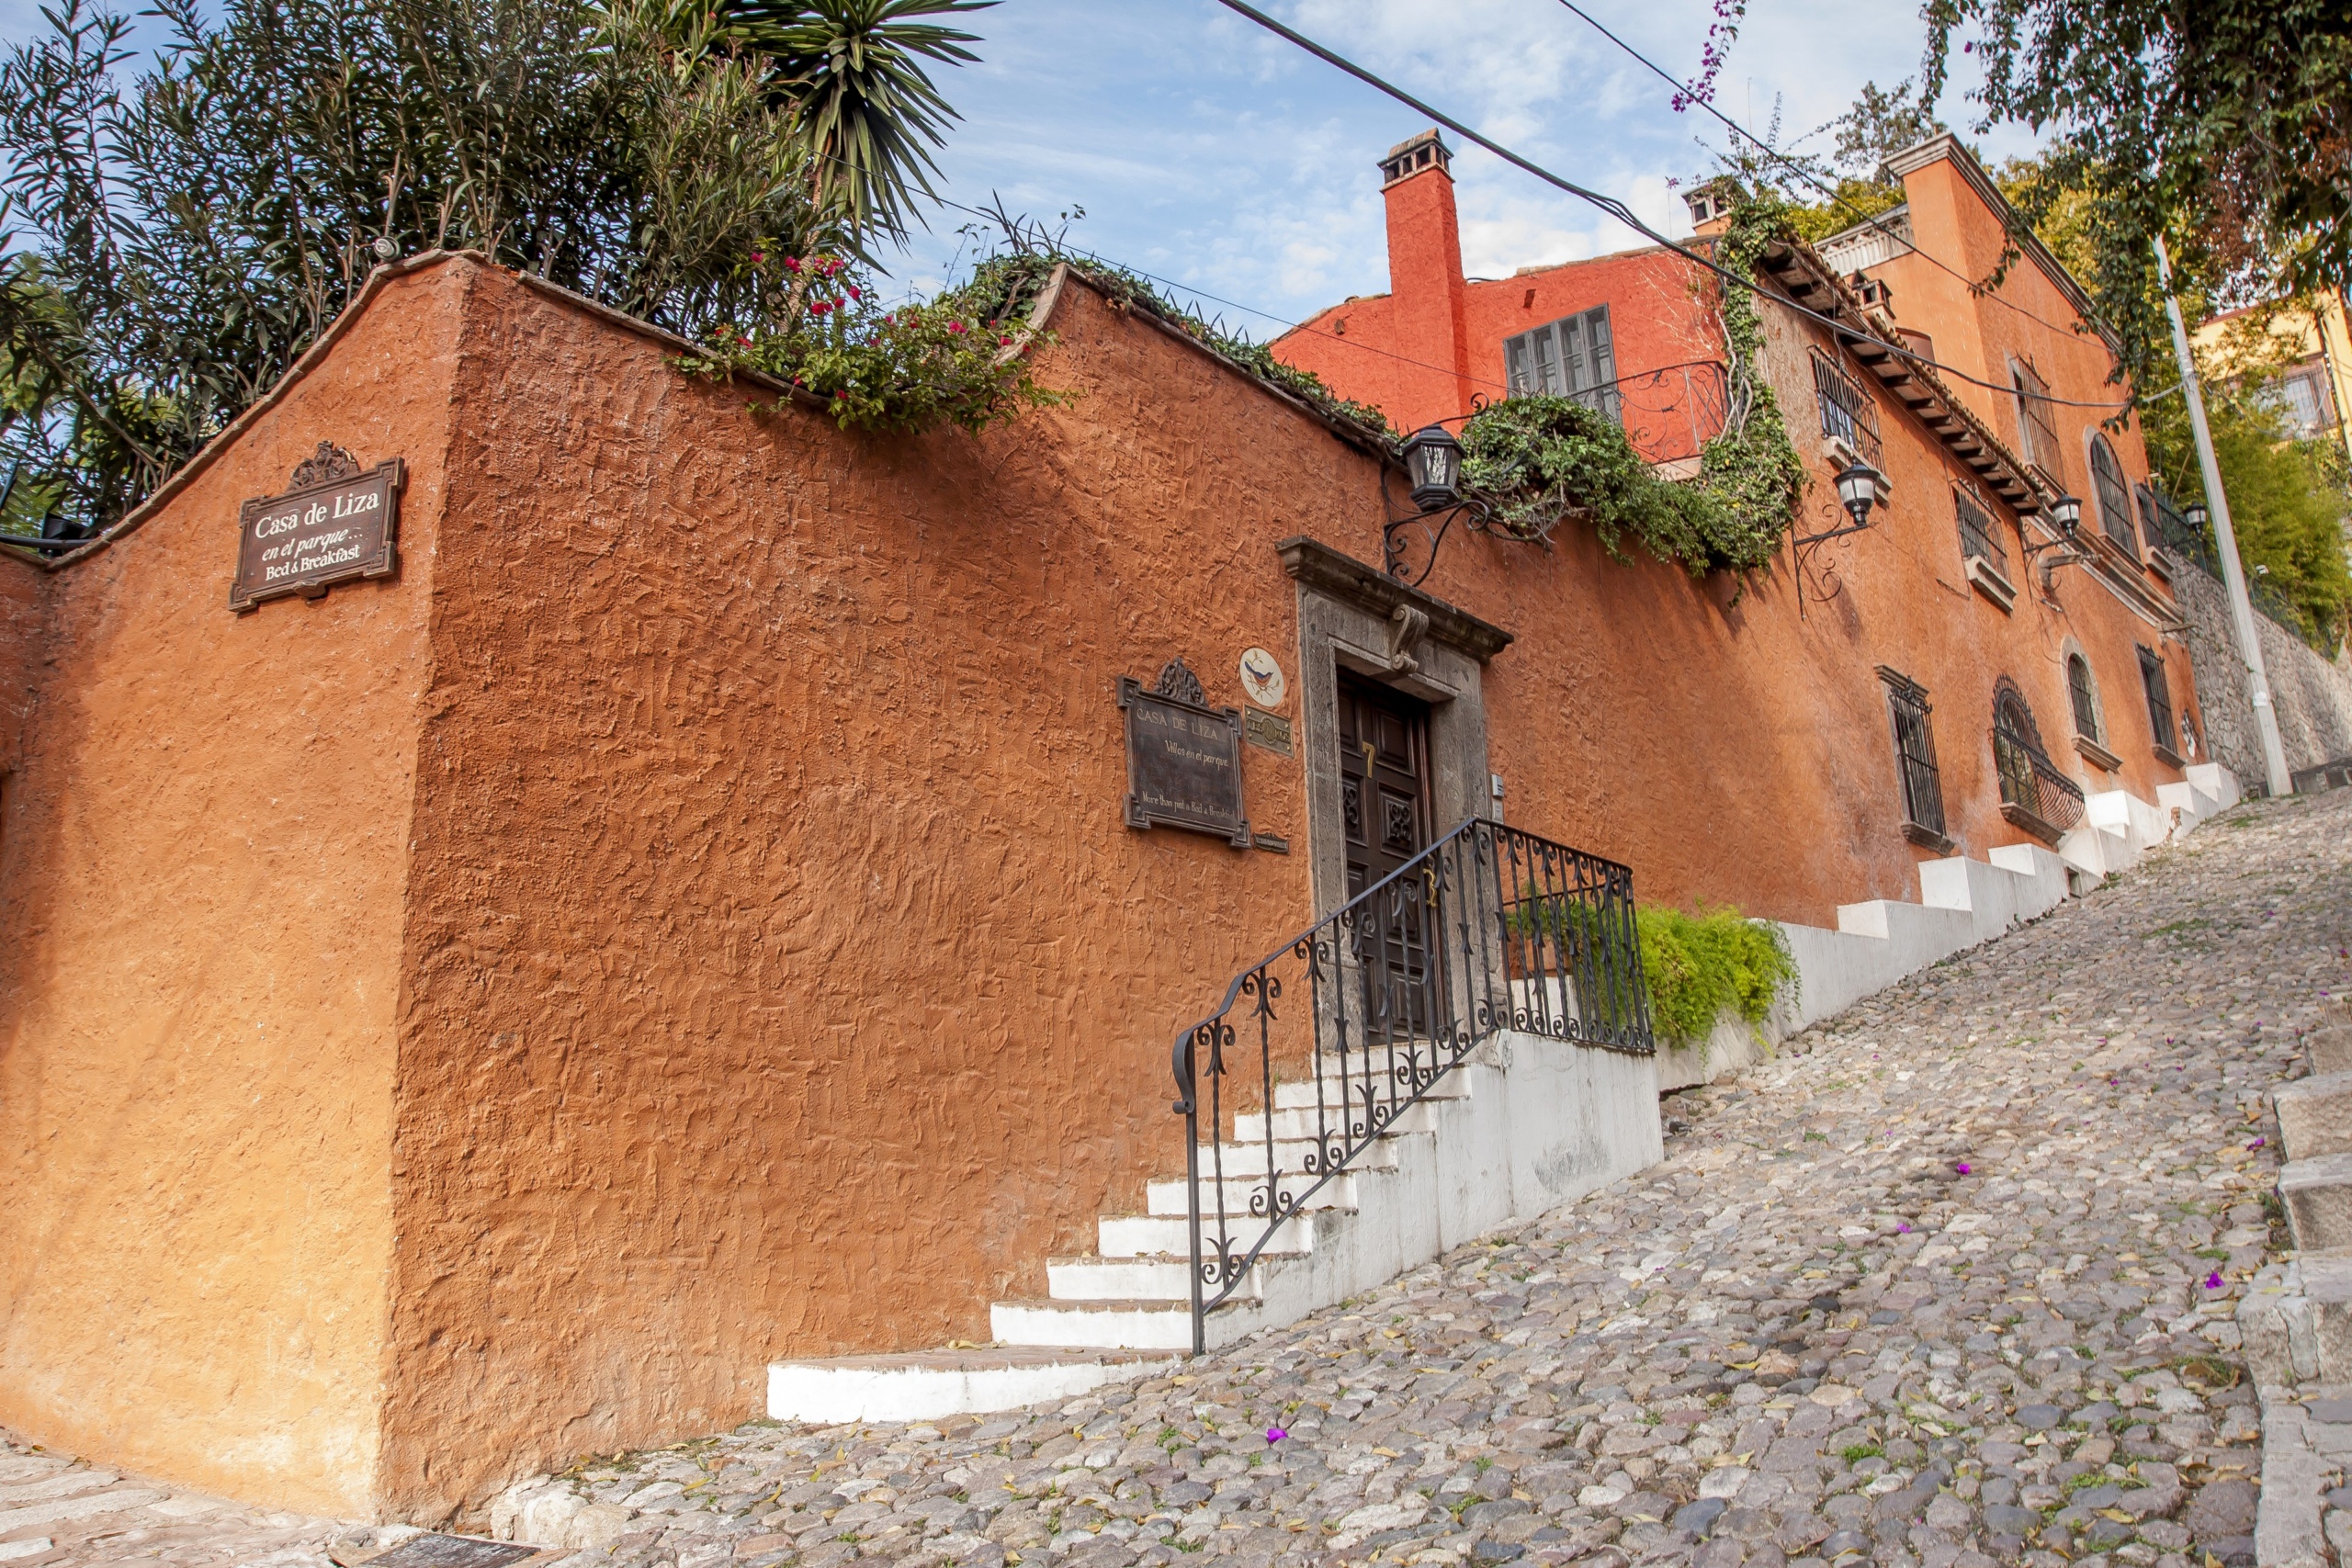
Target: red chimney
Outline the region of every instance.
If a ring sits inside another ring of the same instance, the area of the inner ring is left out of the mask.
[[[1465,325],[1465,286],[1450,164],[1451,152],[1433,129],[1396,146],[1381,160],[1396,344],[1405,362],[1396,366],[1405,429],[1467,413],[1471,397]]]

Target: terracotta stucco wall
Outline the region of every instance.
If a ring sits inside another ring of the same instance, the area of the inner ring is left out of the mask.
[[[1430,589],[1521,637],[1487,671],[1490,726],[1514,823],[1632,863],[1645,902],[1731,903],[1748,912],[1829,926],[1838,904],[1875,897],[1917,898],[1917,862],[1933,853],[1906,841],[1880,663],[1894,668],[1929,689],[1950,834],[1973,856],[2026,838],[2001,817],[1989,743],[1994,682],[2008,675],[2027,696],[2054,759],[2092,788],[2113,786],[2087,773],[2071,749],[2063,660],[2068,636],[2084,644],[2106,691],[2137,693],[2132,637],[2155,634],[2078,571],[2060,576],[2055,607],[2024,592],[2006,615],[1966,584],[1951,515],[1951,483],[1958,465],[1892,407],[1882,411],[1890,496],[1869,532],[1822,557],[1844,584],[1836,597],[1800,609],[1787,556],[1743,583],[1723,573],[1698,581],[1664,562],[1611,562],[1585,529],[1562,529],[1550,554],[1480,536],[1449,543]],[[1817,532],[1844,522],[1813,428],[1812,345],[1826,340],[1787,310],[1766,309],[1767,369],[1813,476],[1798,532]],[[2156,784],[2177,778],[2141,746],[2127,758],[2123,784],[2152,801]],[[2175,673],[2176,696],[2186,696],[2186,659]]]
[[[1217,704],[1237,704],[1240,651],[1293,646],[1293,594],[1270,540],[1297,531],[1329,534],[1377,510],[1370,463],[1199,355],[1069,289],[1040,375],[1079,399],[984,438],[859,439],[805,412],[753,415],[747,395],[680,378],[663,348],[484,273],[457,396],[458,445],[439,571],[407,940],[395,1186],[397,1254],[387,1493],[397,1510],[424,1517],[549,1461],[711,1429],[755,1413],[768,1359],[985,1338],[991,1298],[1044,1294],[1046,1256],[1091,1248],[1099,1213],[1139,1206],[1144,1179],[1182,1167],[1167,1047],[1240,966],[1304,923],[1306,857],[1238,852],[1211,837],[1123,827],[1124,755],[1114,683],[1185,656]],[[1245,773],[1257,823],[1305,841],[1299,763],[1249,749]]]
[[[1395,294],[1361,298],[1320,312],[1277,341],[1283,360],[1316,373],[1349,395],[1377,403],[1401,429],[1468,413],[1472,399],[1500,400],[1508,391],[1505,342],[1514,335],[1603,304],[1610,308],[1615,363],[1626,393],[1648,417],[1628,421],[1646,456],[1669,458],[1692,455],[1696,447],[1679,413],[1681,378],[1647,380],[1651,373],[1724,357],[1719,334],[1703,312],[1691,308],[1698,269],[1668,251],[1653,248],[1531,271],[1505,279],[1467,282],[1461,289],[1463,378],[1447,374],[1417,326],[1430,312],[1411,313]],[[1720,400],[1702,371],[1693,371],[1696,398],[1720,419]],[[1430,261],[1425,257],[1409,276],[1424,289],[1434,287]],[[1432,170],[1411,176],[1399,190],[1448,178]],[[1419,249],[1433,249],[1423,235],[1412,234]],[[1392,208],[1392,248],[1398,243]],[[1700,442],[1714,432],[1702,427]]]
[[[2098,521],[2086,444],[2126,399],[2123,384],[2109,382],[2114,357],[2099,335],[2075,330],[2076,308],[2030,255],[2015,259],[1996,293],[1973,293],[1970,281],[1989,277],[2000,266],[2007,240],[2001,218],[1983,201],[1958,164],[1948,158],[1912,171],[1904,181],[1917,254],[1897,256],[1869,270],[1891,285],[1895,320],[1931,334],[1936,359],[1995,386],[1988,388],[1953,378],[1955,394],[2022,456],[2018,401],[2008,390],[2013,359],[2031,365],[2058,400],[2046,409],[2060,440],[2052,476],[2085,502],[2085,525],[2096,529]],[[2149,468],[2135,419],[2120,430],[2106,431],[2130,481],[2145,481]]]
[[[449,399],[446,358],[463,277],[440,272],[399,282],[336,351],[332,374],[303,381],[144,527],[49,579],[51,660],[40,671],[0,849],[0,1422],[48,1443],[272,1505],[347,1512],[368,1507],[376,1487],[390,1227],[390,1105],[404,855],[417,704],[428,675],[424,617]],[[226,607],[242,500],[285,490],[290,469],[324,437],[370,461],[398,454],[410,462],[401,576],[233,616]],[[13,603],[28,572],[5,561]]]

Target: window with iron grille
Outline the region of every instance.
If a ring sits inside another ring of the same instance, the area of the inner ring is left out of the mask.
[[[1882,666],[1878,671],[1886,687],[1906,826],[1940,840],[1946,834],[1946,819],[1929,718],[1932,710],[1925,689],[1894,671]]]
[[[2072,654],[2067,659],[2067,676],[2070,698],[2077,734],[2095,743],[2101,743],[2104,739],[2096,692],[2087,662],[2081,654]]]
[[[2018,404],[2020,443],[2026,461],[2040,468],[2055,479],[2064,479],[2063,461],[2047,386],[2029,365],[2012,361],[2012,376]]]
[[[1505,340],[1508,389],[1513,397],[1539,394],[1571,397],[1615,419],[1622,419],[1609,308],[1604,305],[1554,321]]]
[[[2136,558],[2139,547],[2132,518],[2130,492],[2120,460],[2106,435],[2093,433],[2088,455],[2103,530],[2115,544]]]
[[[2083,820],[2086,800],[2081,786],[2061,771],[2043,750],[2031,712],[2014,683],[2005,677],[1996,682],[1991,739],[2005,819],[2052,844]]]
[[[2006,553],[1987,509],[1965,490],[1955,488],[1953,492],[1960,540],[1964,559],[1971,558],[1983,558],[1997,570],[2007,570]]]
[[[1881,462],[1881,439],[1874,400],[1860,383],[1816,350],[1812,357],[1823,436],[1846,442],[1864,461],[1876,468]]]
[[[2165,671],[2161,658],[2145,646],[2137,646],[2137,652],[2152,730],[2156,746],[2165,752],[2177,752],[2177,738]]]

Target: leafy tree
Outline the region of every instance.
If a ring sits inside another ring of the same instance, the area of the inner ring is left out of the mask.
[[[2339,0],[2125,0],[2086,6],[2071,0],[1926,0],[1928,41],[1923,95],[1931,102],[1945,83],[1956,40],[1982,64],[1983,126],[2013,121],[2052,135],[2037,180],[2020,193],[2023,221],[2037,224],[2071,195],[2088,258],[2083,280],[2124,343],[2126,368],[2143,373],[2165,354],[2165,327],[2154,281],[2153,240],[2169,235],[2177,271],[2190,284],[2247,296],[2352,288],[2352,11]]]
[[[788,105],[794,130],[815,159],[812,175],[820,205],[837,206],[848,215],[853,231],[902,234],[916,194],[933,196],[927,175],[937,171],[928,148],[943,145],[946,121],[956,118],[922,68],[922,59],[960,64],[977,61],[962,45],[978,40],[970,34],[911,17],[984,9],[996,0],[724,0],[730,35],[773,60],[779,100]]]
[[[777,11],[797,50],[865,64],[822,81],[799,57],[759,48],[751,27],[694,0],[231,0],[213,24],[188,0],[161,0],[169,36],[154,67],[125,82],[127,23],[83,0],[61,0],[46,33],[0,61],[0,460],[9,477],[0,518],[71,538],[119,518],[274,382],[346,304],[380,257],[430,247],[469,248],[685,333],[791,315],[807,287],[786,257],[858,249],[905,216],[948,110],[918,68],[919,95],[905,79],[909,51],[965,60],[963,35],[914,18],[972,7],[969,0],[827,0]],[[843,125],[860,126],[858,178],[829,178]]]

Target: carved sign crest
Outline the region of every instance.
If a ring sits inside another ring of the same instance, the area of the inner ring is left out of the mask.
[[[295,468],[292,489],[282,495],[247,500],[240,511],[238,557],[229,607],[243,614],[269,599],[297,593],[316,599],[339,581],[390,576],[397,570],[397,505],[405,470],[397,457],[364,471],[349,452],[322,440],[314,455]]]

